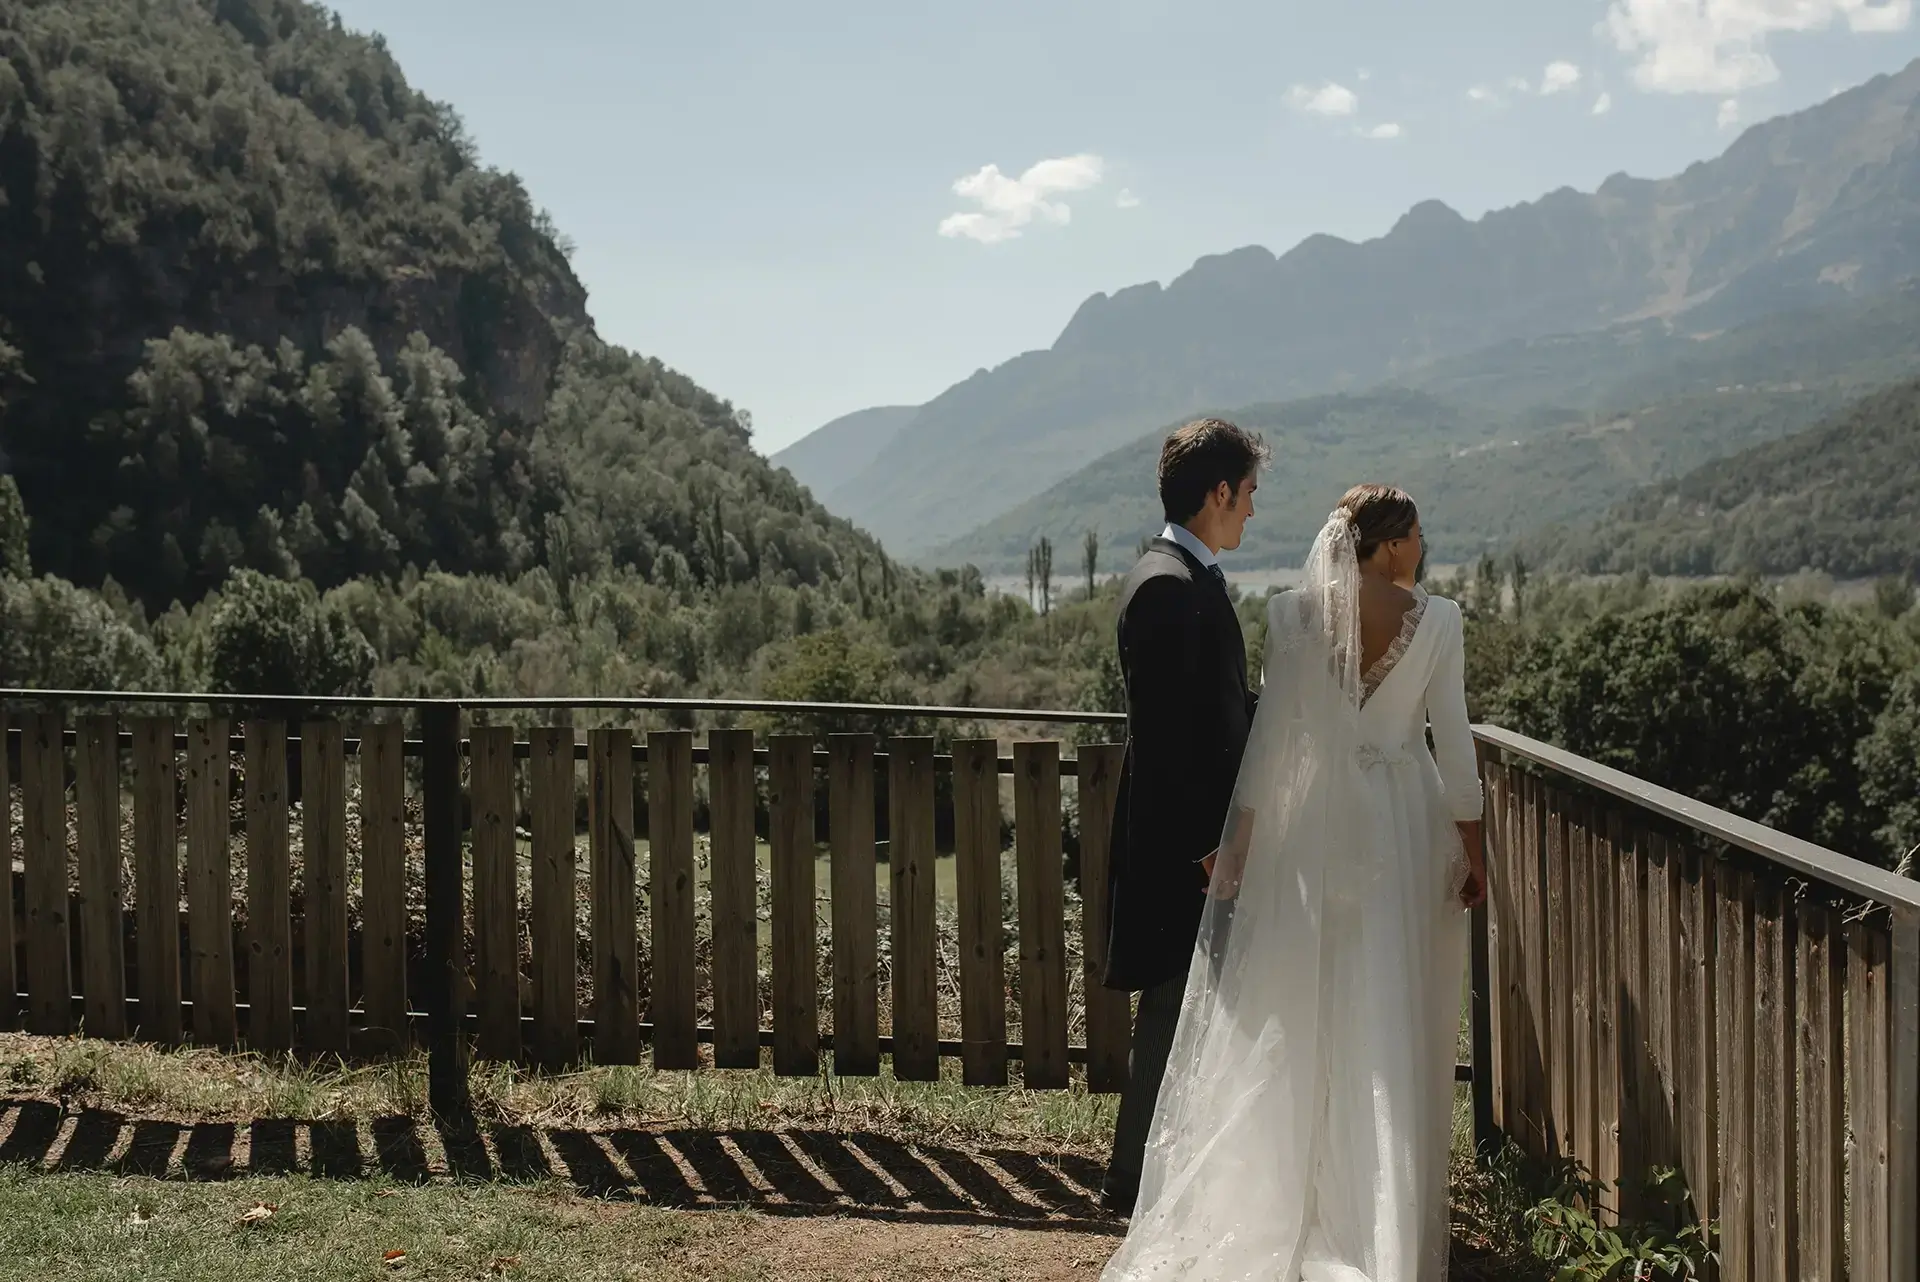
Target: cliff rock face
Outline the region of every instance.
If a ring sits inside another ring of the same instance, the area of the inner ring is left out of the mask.
[[[1844,300],[1920,273],[1920,62],[1806,111],[1749,129],[1721,157],[1659,182],[1616,176],[1590,194],[1566,189],[1471,222],[1437,201],[1416,205],[1384,236],[1360,245],[1315,235],[1279,257],[1257,246],[1203,259],[1169,285],[1146,284],[1087,300],[1049,350],[1027,353],[958,384],[920,409],[863,471],[826,484],[833,506],[904,553],[925,553],[1021,502],[1144,431],[1193,412],[1358,388],[1494,344],[1657,318],[1689,331],[1708,332],[1774,313]]]

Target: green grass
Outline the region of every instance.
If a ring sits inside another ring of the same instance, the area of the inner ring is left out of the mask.
[[[590,1067],[551,1077],[493,1064],[476,1067],[469,1082],[489,1157],[472,1166],[455,1159],[459,1137],[442,1134],[426,1119],[424,1061],[354,1064],[0,1033],[0,1276],[50,1282],[120,1277],[158,1280],[440,1278],[931,1280],[1097,1277],[1119,1226],[1100,1220],[1091,1205],[1118,1101],[1074,1087],[1058,1093],[964,1088],[953,1065],[933,1084],[821,1076],[786,1080],[764,1072],[655,1073],[644,1067]],[[1512,1232],[1512,1207],[1523,1192],[1475,1169],[1464,1150],[1465,1090],[1456,1117],[1456,1282],[1525,1282],[1538,1276]],[[822,1151],[839,1144],[907,1194],[892,1200],[859,1193]],[[644,1165],[655,1148],[692,1165],[699,1188],[685,1207],[663,1205],[675,1177]],[[843,1192],[809,1206],[806,1173],[778,1154],[801,1153]],[[711,1175],[721,1148],[737,1158],[749,1188],[727,1192]],[[141,1124],[177,1122],[185,1136],[164,1135],[158,1161],[140,1151]],[[548,1157],[532,1164],[509,1161],[511,1131],[531,1135]],[[396,1123],[419,1147],[415,1167],[390,1160]],[[346,1168],[320,1161],[321,1141],[340,1142],[356,1150]],[[941,1209],[925,1180],[947,1180],[959,1196]],[[22,1141],[30,1108],[46,1128],[41,1139]],[[241,1218],[259,1203],[275,1209],[252,1225]]]
[[[136,1278],[151,1282],[237,1282],[270,1279],[346,1282],[350,1279],[572,1279],[761,1278],[769,1275],[755,1260],[726,1248],[749,1217],[736,1214],[689,1215],[643,1206],[613,1206],[583,1201],[564,1188],[477,1185],[415,1187],[378,1181],[340,1182],[291,1177],[205,1184],[0,1170],[0,1253],[8,1277],[70,1282],[86,1279]],[[253,1223],[241,1218],[262,1204],[276,1209]],[[387,1251],[406,1253],[389,1264]]]

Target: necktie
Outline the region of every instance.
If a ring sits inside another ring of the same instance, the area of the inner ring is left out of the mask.
[[[1227,580],[1221,567],[1217,563],[1208,566],[1209,571],[1220,585],[1225,588],[1227,584]]]

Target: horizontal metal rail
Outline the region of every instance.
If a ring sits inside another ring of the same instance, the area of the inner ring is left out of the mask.
[[[827,717],[914,717],[943,720],[1076,724],[1125,724],[1125,714],[1051,709],[1015,709],[938,706],[683,698],[632,698],[599,696],[439,698],[219,694],[196,692],[0,689],[0,700],[61,704],[134,705],[197,705],[228,708],[297,709],[394,708],[412,710],[450,707],[465,711],[561,710],[580,709],[698,713],[709,712]]]

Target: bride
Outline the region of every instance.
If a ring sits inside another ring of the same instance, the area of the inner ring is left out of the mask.
[[[1446,1276],[1453,1070],[1466,947],[1466,914],[1486,893],[1479,827],[1482,801],[1464,698],[1462,623],[1459,607],[1416,586],[1424,545],[1414,501],[1399,489],[1366,484],[1347,493],[1312,546],[1302,587],[1271,598],[1262,694],[1221,845],[1210,866],[1210,892],[1129,1234],[1102,1276],[1109,1282],[1169,1279],[1298,1282],[1433,1282]]]

